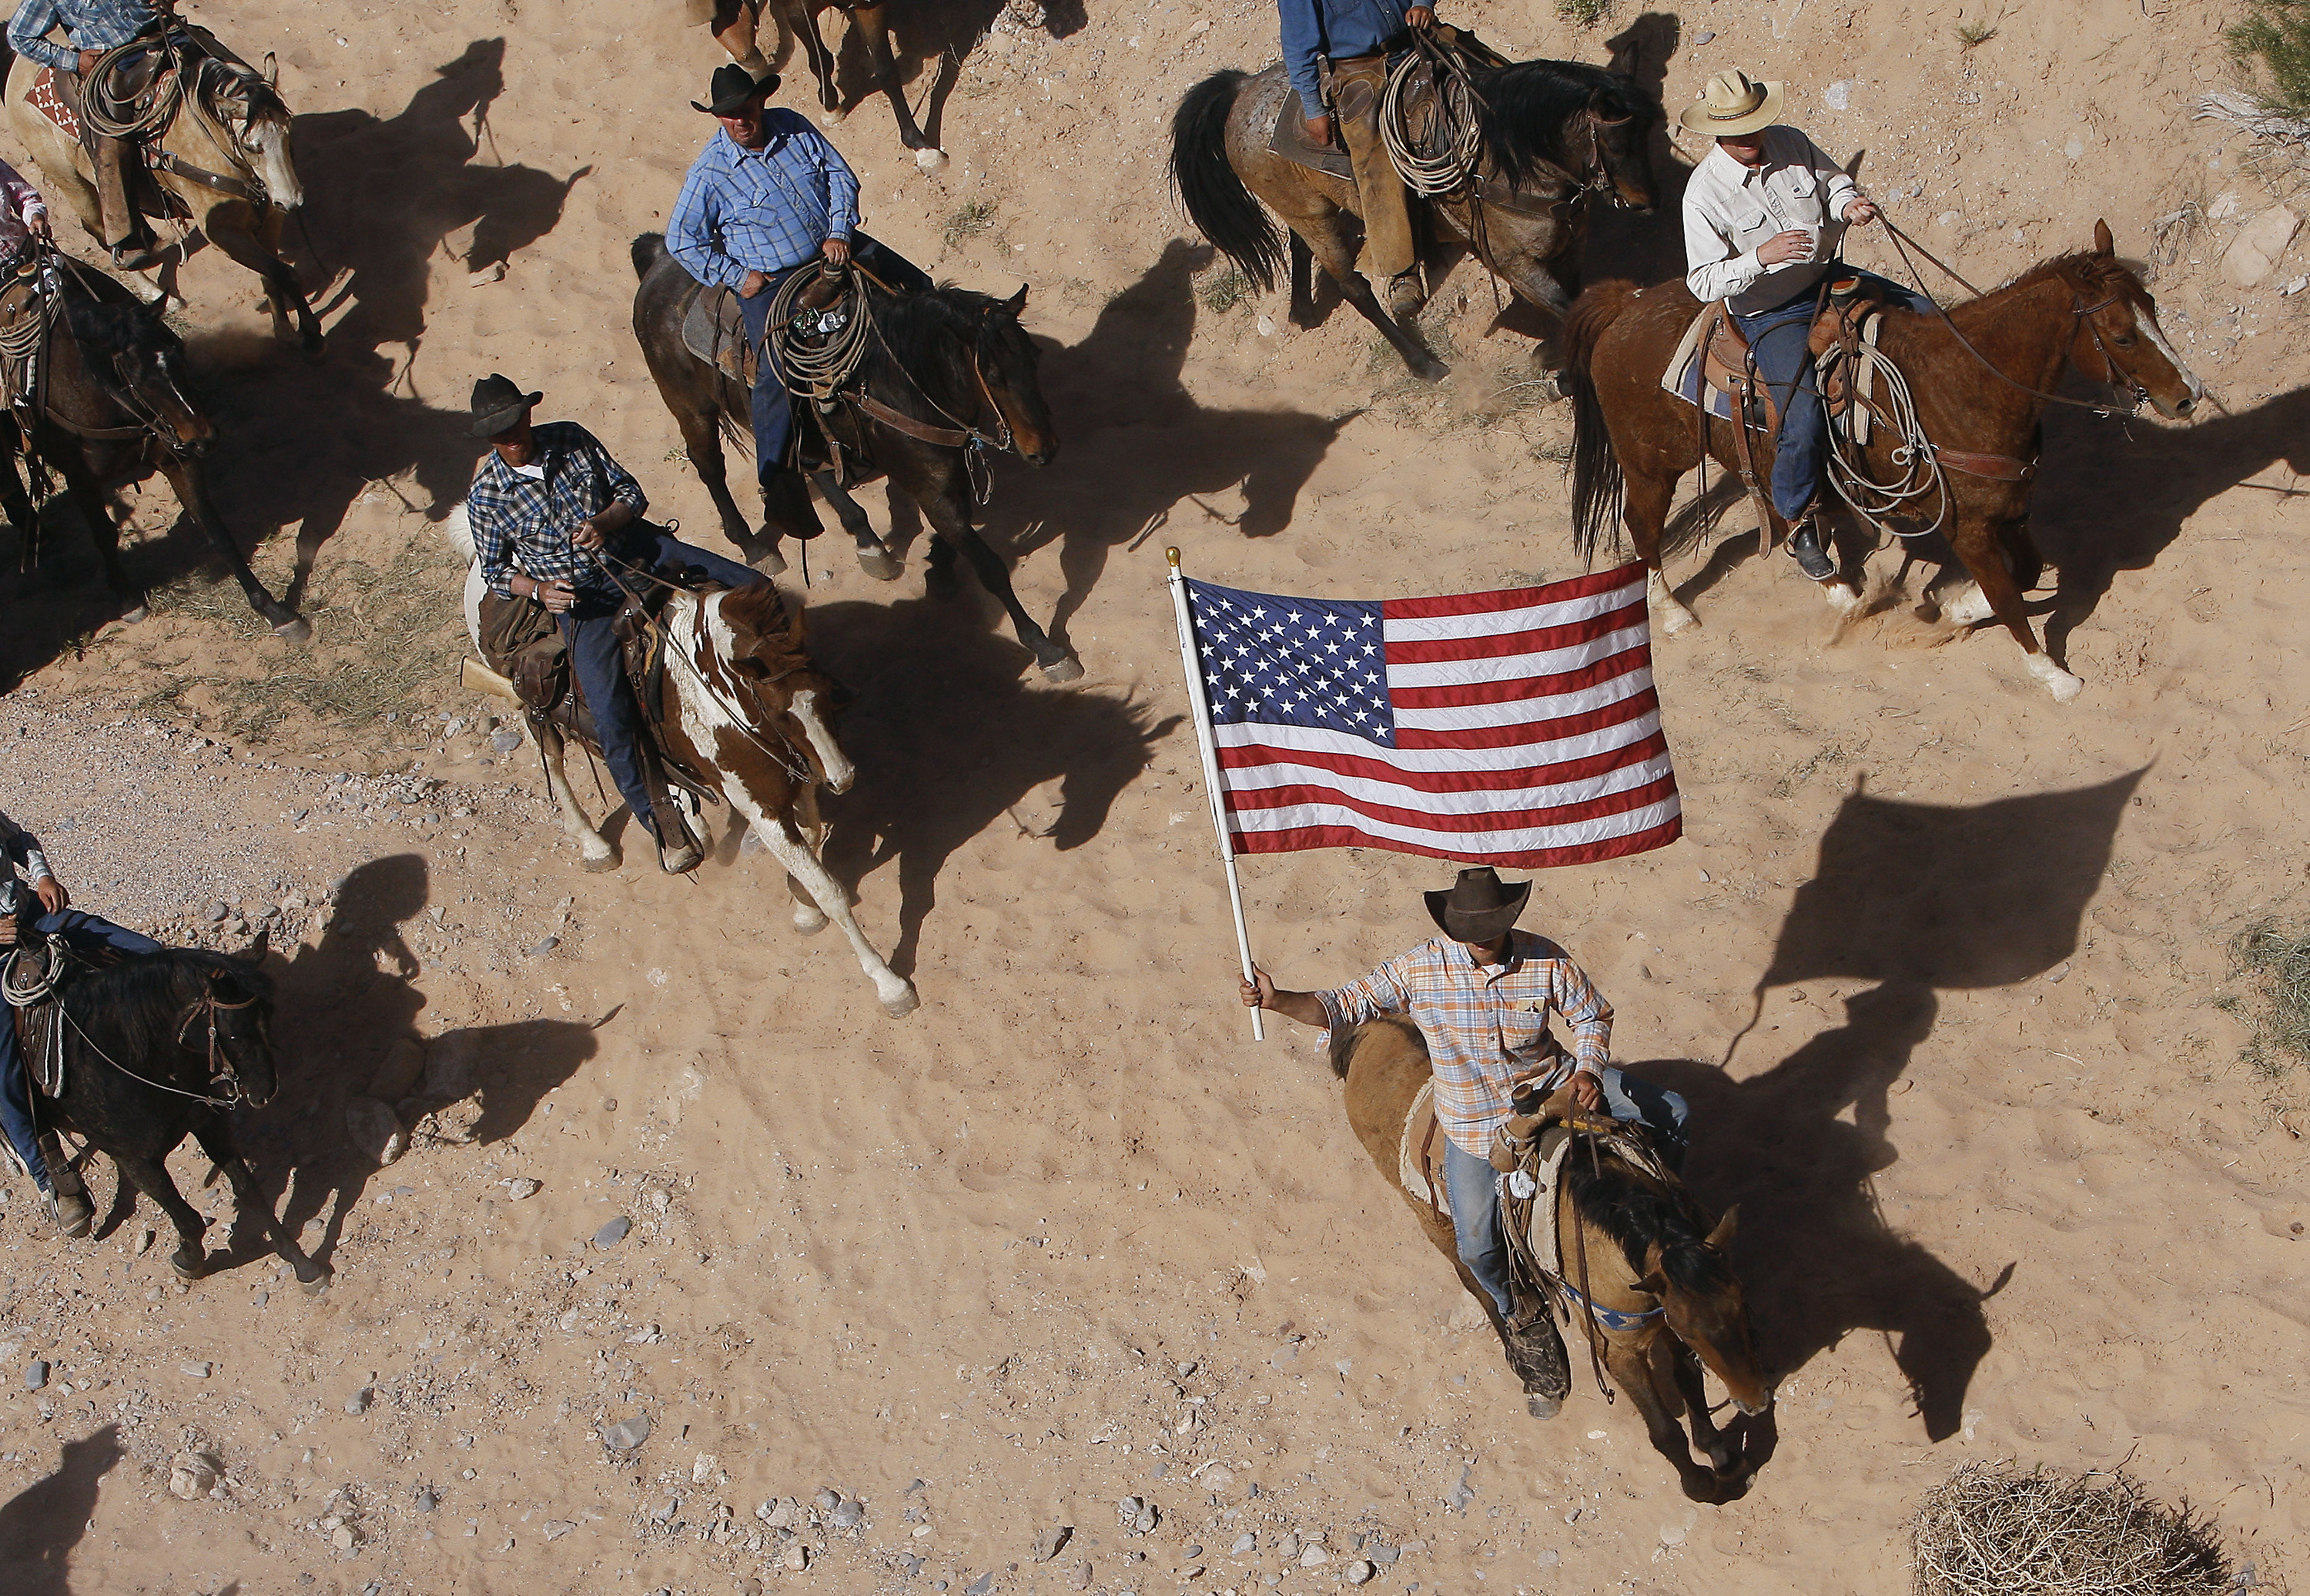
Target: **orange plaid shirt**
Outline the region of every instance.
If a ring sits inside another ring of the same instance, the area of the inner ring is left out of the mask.
[[[1333,1028],[1366,1022],[1383,1013],[1404,1013],[1422,1032],[1430,1055],[1438,1121],[1452,1142],[1479,1158],[1487,1156],[1493,1129],[1512,1115],[1511,1089],[1525,1080],[1551,1092],[1577,1070],[1598,1075],[1609,1061],[1613,1011],[1561,947],[1534,933],[1513,930],[1506,965],[1480,967],[1464,943],[1435,938],[1380,966],[1360,981],[1316,994]],[[1573,1028],[1575,1054],[1568,1054],[1550,1030],[1551,1011]]]

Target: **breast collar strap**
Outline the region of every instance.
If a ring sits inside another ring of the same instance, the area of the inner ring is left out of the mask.
[[[1607,1330],[1624,1332],[1638,1329],[1650,1321],[1664,1314],[1664,1306],[1658,1305],[1643,1313],[1630,1314],[1607,1308],[1593,1301],[1568,1280],[1561,1281],[1564,1290],[1578,1302]]]

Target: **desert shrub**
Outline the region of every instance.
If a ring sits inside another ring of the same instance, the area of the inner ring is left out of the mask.
[[[2310,117],[2310,0],[2246,0],[2246,14],[2225,30],[2225,39],[2232,56],[2244,65],[2255,66],[2262,80],[2260,97],[2267,109],[2293,117]]]
[[[2235,1588],[2232,1573],[2212,1522],[2186,1505],[2169,1509],[2122,1473],[2077,1475],[1978,1462],[1967,1464],[1923,1499],[1909,1526],[1916,1596],[2226,1596]]]

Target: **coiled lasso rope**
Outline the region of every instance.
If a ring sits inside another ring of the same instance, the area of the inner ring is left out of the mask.
[[[1902,539],[1920,538],[1942,528],[1949,519],[1950,502],[1946,476],[1935,447],[1918,421],[1914,397],[1898,367],[1869,343],[1857,346],[1854,354],[1872,376],[1872,402],[1883,422],[1901,440],[1888,451],[1896,475],[1883,482],[1871,477],[1863,452],[1833,424],[1829,429],[1831,446],[1828,466],[1831,483],[1845,503],[1880,532]],[[1889,516],[1920,516],[1928,494],[1933,497],[1932,523],[1915,532],[1904,532],[1883,519]],[[1861,404],[1860,366],[1847,373],[1853,404]]]
[[[792,273],[778,290],[771,308],[769,334],[776,339],[787,388],[796,395],[826,405],[850,382],[865,356],[873,330],[863,271],[851,267],[844,291],[831,305],[807,313],[819,318],[839,312],[845,317],[841,325],[821,340],[795,336],[793,325],[799,296],[825,274],[825,262],[816,261]]]
[[[1379,120],[1384,147],[1406,186],[1425,198],[1455,194],[1471,180],[1481,154],[1481,103],[1466,69],[1457,54],[1423,40],[1391,71],[1382,99]],[[1409,84],[1423,64],[1433,64],[1436,91],[1426,137],[1411,132],[1403,100]]]

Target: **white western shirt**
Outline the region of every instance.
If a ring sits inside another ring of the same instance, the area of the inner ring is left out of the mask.
[[[1820,281],[1843,234],[1845,212],[1861,196],[1854,180],[1799,129],[1777,125],[1762,132],[1764,161],[1755,169],[1744,166],[1720,148],[1712,148],[1692,172],[1683,197],[1689,289],[1704,302],[1724,298],[1735,315],[1750,315],[1786,303]],[[1819,229],[1820,243],[1814,260],[1765,265],[1757,258],[1757,247],[1778,233],[1797,228]]]

